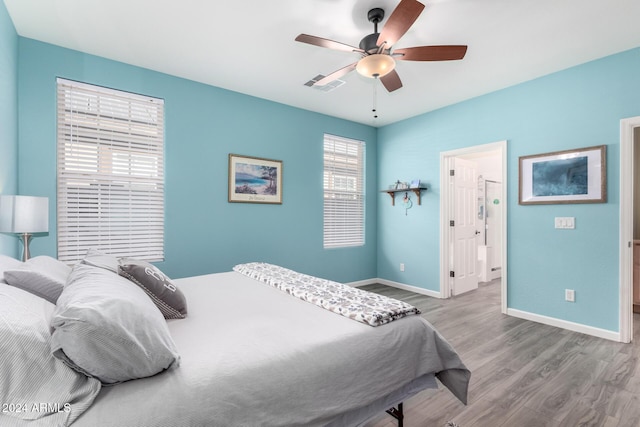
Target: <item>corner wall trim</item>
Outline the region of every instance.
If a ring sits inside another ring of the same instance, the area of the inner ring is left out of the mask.
[[[515,309],[508,308],[506,314],[515,317],[560,328],[593,336],[618,342],[621,342],[621,338],[620,333],[613,331],[602,329],[581,324],[559,319],[536,314]]]
[[[640,116],[620,120],[620,179],[619,216],[620,220],[619,243],[619,290],[620,294],[619,303],[619,319],[621,342],[630,343],[634,334],[633,309],[633,251],[632,244],[634,236],[633,230],[634,171],[638,166],[633,167],[636,149],[635,136],[636,129],[640,129]]]

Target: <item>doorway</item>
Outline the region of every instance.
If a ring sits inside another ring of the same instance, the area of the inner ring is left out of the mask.
[[[638,189],[634,184],[634,172],[636,168],[640,168],[640,164],[634,161],[636,151],[640,149],[640,116],[621,120],[620,127],[620,235],[619,240],[620,252],[620,282],[619,286],[620,292],[619,305],[620,323],[619,341],[626,343],[631,342],[633,335],[633,267],[634,220],[634,215],[639,213],[634,211],[634,191]],[[635,144],[637,140],[639,145]]]
[[[486,245],[479,245],[480,249],[484,246],[485,266],[501,277],[501,311],[506,314],[507,304],[507,203],[506,191],[507,185],[506,151],[507,140],[494,143],[481,145],[440,153],[441,182],[440,213],[440,298],[448,298],[454,294],[456,284],[455,279],[456,270],[462,268],[471,271],[468,264],[461,266],[456,264],[462,263],[460,255],[456,255],[456,226],[454,218],[460,217],[459,206],[456,195],[455,173],[449,171],[455,169],[456,159],[470,160],[479,164],[492,157],[497,158],[497,165],[486,168],[481,181],[478,177],[482,174],[477,174],[475,178],[476,189],[483,189],[475,193],[475,198],[480,193],[484,193],[483,198],[473,203],[471,214],[476,218],[477,244],[482,243],[489,237],[497,240],[500,250],[494,263],[488,259]],[[492,214],[501,219],[498,230],[491,230],[491,234],[487,233],[486,223],[487,203],[485,185],[488,180],[500,185],[496,187],[491,185],[491,193],[494,197],[490,200],[492,204]],[[477,255],[475,260],[477,266],[474,270],[478,280],[482,262],[478,260]],[[485,200],[480,213],[481,200]],[[477,170],[483,170],[479,165]],[[490,274],[484,278],[490,278]]]

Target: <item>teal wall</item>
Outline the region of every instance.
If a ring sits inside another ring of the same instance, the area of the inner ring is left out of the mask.
[[[18,73],[18,36],[5,7],[4,2],[0,2],[0,194],[16,194],[18,173],[17,166],[18,138],[17,91]],[[17,239],[12,236],[0,234],[0,253],[17,257]]]
[[[387,195],[378,200],[378,277],[439,292],[439,242],[440,152],[508,139],[508,221],[508,307],[519,310],[613,331],[619,330],[619,131],[621,119],[640,115],[640,49],[635,49],[582,65],[381,128],[378,134],[378,185],[382,188],[395,181],[419,178],[431,188],[423,195],[422,206],[414,206],[406,217],[403,208],[391,206]],[[518,201],[518,156],[599,145],[607,145],[608,202],[603,204],[584,204],[519,206]],[[576,230],[555,230],[553,221],[555,216],[572,216],[576,218]],[[564,302],[564,288],[576,290],[576,303]],[[405,273],[400,273],[398,265],[405,262]]]
[[[377,277],[435,291],[439,291],[439,157],[441,152],[508,139],[508,308],[618,332],[619,264],[618,245],[619,213],[619,119],[640,115],[640,49],[627,51],[381,128],[376,129],[23,38],[17,36],[3,5],[0,9],[0,151],[0,192],[48,196],[51,202],[50,235],[33,240],[32,253],[56,255],[55,200],[55,77],[61,77],[162,98],[166,100],[166,261],[159,264],[170,276],[179,277],[229,270],[235,263],[257,260],[273,262],[316,275],[347,282]],[[358,248],[331,250],[322,249],[322,137],[325,132],[367,141],[366,246]],[[518,156],[597,145],[607,144],[608,202],[603,204],[519,206],[518,201]],[[227,203],[227,154],[234,153],[284,160],[284,202],[282,206]],[[431,188],[423,196],[422,206],[414,206],[406,216],[400,202],[393,208],[387,195],[378,192],[393,181],[419,178]],[[557,216],[575,216],[576,230],[554,230],[553,219]],[[0,239],[0,253],[15,254],[17,246],[5,237]],[[576,289],[576,303],[564,302],[564,288]],[[402,261],[407,269],[402,274],[397,267]]]
[[[157,264],[171,277],[181,277],[229,270],[237,263],[256,261],[271,262],[311,274],[346,282],[376,277],[377,144],[375,128],[334,118],[66,49],[24,38],[19,38],[19,130],[20,134],[19,191],[23,194],[48,196],[52,207],[50,217],[50,237],[33,239],[31,250],[35,254],[56,255],[56,222],[55,211],[56,187],[56,76],[165,99],[166,173],[165,262]],[[367,194],[365,247],[324,250],[322,241],[323,213],[323,136],[325,132],[366,141],[366,190]],[[228,153],[283,160],[283,205],[227,203]]]

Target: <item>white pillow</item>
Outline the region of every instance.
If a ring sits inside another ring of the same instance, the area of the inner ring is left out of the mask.
[[[18,420],[30,425],[36,420],[35,425],[67,426],[80,416],[92,403],[101,388],[99,381],[78,373],[51,355],[50,344],[51,339],[49,324],[54,305],[34,295],[6,284],[0,284],[0,356],[0,402],[7,405],[0,410],[0,425],[19,425]]]
[[[114,273],[118,274],[118,268],[119,262],[117,257],[103,253],[98,250],[94,248],[90,248],[87,253],[84,259],[81,260],[81,263],[98,267],[111,271]]]
[[[4,272],[7,270],[12,270],[20,267],[23,263],[18,260],[8,256],[0,254],[0,283],[7,283],[4,279]]]
[[[38,256],[19,264],[17,268],[4,271],[4,278],[6,283],[32,293],[50,302],[55,304],[65,284],[71,270],[71,268],[62,262],[54,258],[47,256]]]
[[[74,267],[55,308],[51,322],[53,329],[51,347],[52,354],[74,369],[98,379],[104,384],[113,384],[133,379],[151,376],[178,365],[180,359],[165,320],[161,313],[144,291],[126,279],[103,268],[78,263]]]

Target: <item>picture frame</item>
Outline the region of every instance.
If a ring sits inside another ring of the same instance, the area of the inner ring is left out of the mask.
[[[251,203],[274,204],[282,204],[282,190],[283,168],[282,161],[234,154],[229,154],[228,202],[233,203]]]
[[[519,157],[519,204],[523,205],[540,204],[567,204],[590,203],[603,203],[607,202],[606,179],[606,145],[532,155]]]

